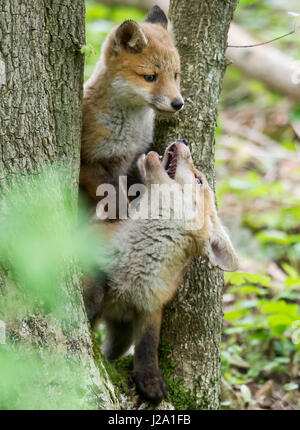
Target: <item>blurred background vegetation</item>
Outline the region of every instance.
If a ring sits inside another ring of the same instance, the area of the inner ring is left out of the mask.
[[[222,408],[279,409],[300,409],[300,342],[299,328],[300,324],[300,240],[300,105],[275,92],[262,83],[251,79],[231,64],[227,70],[222,90],[216,139],[216,163],[217,195],[221,217],[228,228],[241,258],[241,269],[239,273],[226,274],[226,285],[224,293],[224,326],[222,348],[222,368],[225,387],[222,400]],[[266,41],[289,32],[297,22],[297,15],[287,13],[295,9],[290,9],[284,0],[256,1],[240,0],[234,20],[260,41]],[[126,6],[112,7],[90,0],[86,3],[86,28],[87,34],[85,80],[89,77],[98,59],[102,42],[110,29],[126,19],[144,20],[146,11]],[[293,34],[272,43],[272,47],[283,52],[296,62],[300,60],[300,29]]]

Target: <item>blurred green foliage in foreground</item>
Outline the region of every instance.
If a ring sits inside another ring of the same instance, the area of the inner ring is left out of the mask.
[[[86,228],[79,228],[81,213],[78,217],[71,190],[67,187],[65,170],[58,166],[51,166],[39,174],[20,176],[13,175],[14,182],[2,190],[0,200],[0,317],[1,322],[0,367],[0,409],[81,409],[87,407],[85,386],[91,382],[84,361],[76,352],[76,330],[80,330],[84,316],[80,317],[77,312],[82,312],[80,284],[79,280],[81,272],[91,271],[93,265],[101,262],[102,251],[104,247],[101,234],[96,236]],[[6,283],[1,282],[5,277]]]
[[[71,190],[66,185],[64,170],[58,167],[50,167],[37,175],[20,176],[7,190],[1,193],[0,204],[1,209],[0,214],[0,260],[9,271],[12,278],[20,289],[12,301],[10,294],[14,294],[10,289],[0,304],[0,312],[5,312],[6,316],[16,317],[16,311],[22,315],[29,312],[55,313],[60,318],[64,316],[67,303],[69,299],[67,288],[60,288],[60,284],[67,281],[68,274],[75,265],[80,270],[89,270],[95,261],[95,256],[99,255],[102,243],[87,229],[79,229],[81,213],[77,217],[77,210],[74,206]]]

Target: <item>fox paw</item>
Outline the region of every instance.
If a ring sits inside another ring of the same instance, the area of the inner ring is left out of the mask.
[[[167,396],[167,386],[161,375],[159,371],[155,369],[156,370],[148,370],[144,372],[134,372],[133,375],[137,390],[141,396],[152,403],[157,404],[161,402],[163,398]]]

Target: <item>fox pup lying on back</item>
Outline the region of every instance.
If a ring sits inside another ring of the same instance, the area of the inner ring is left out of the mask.
[[[180,93],[180,59],[172,39],[167,29],[168,21],[164,13],[159,7],[155,5],[150,11],[145,22],[139,24],[131,20],[126,21],[109,33],[102,47],[102,54],[91,77],[87,82],[84,89],[83,108],[83,122],[81,155],[80,186],[81,190],[94,207],[100,198],[96,196],[96,188],[103,183],[117,185],[119,177],[132,173],[132,181],[141,182],[134,177],[136,161],[140,155],[146,152],[152,142],[153,134],[154,116],[155,112],[163,112],[167,114],[172,114],[181,109],[184,103]]]
[[[143,397],[158,404],[166,394],[166,385],[160,374],[157,355],[163,306],[173,297],[182,279],[184,270],[193,256],[205,256],[215,265],[225,270],[233,271],[237,269],[238,264],[236,255],[229,238],[219,220],[216,209],[214,195],[203,174],[195,169],[188,147],[182,141],[178,141],[167,148],[162,161],[156,152],[150,152],[140,164],[148,192],[141,197],[140,205],[149,208],[148,199],[158,198],[152,191],[152,184],[166,185],[167,189],[172,189],[175,198],[165,199],[158,205],[157,219],[130,219],[124,222],[115,233],[113,244],[115,260],[107,274],[108,280],[105,286],[95,282],[85,287],[84,296],[88,316],[93,325],[99,317],[105,322],[107,330],[102,352],[110,360],[116,359],[126,353],[131,345],[135,345],[133,374],[137,389]],[[189,185],[188,195],[191,199],[191,205],[184,205],[181,219],[174,216],[176,204],[183,195],[185,185]],[[168,208],[170,217],[165,216]]]

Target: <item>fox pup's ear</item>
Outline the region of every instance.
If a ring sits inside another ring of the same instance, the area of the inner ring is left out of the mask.
[[[127,20],[120,25],[117,29],[115,35],[115,50],[118,51],[121,49],[127,49],[133,52],[138,53],[142,51],[147,45],[148,41],[140,25],[134,21],[130,20]]]
[[[167,29],[168,25],[168,21],[167,17],[162,9],[158,6],[154,6],[149,12],[145,21],[145,22],[149,22],[154,24],[158,24],[162,26],[166,29]]]
[[[218,221],[218,224],[214,225],[212,233],[209,241],[208,250],[208,256],[210,261],[213,265],[218,267],[225,271],[234,271],[238,269],[238,258],[233,247],[229,237],[224,229]]]

